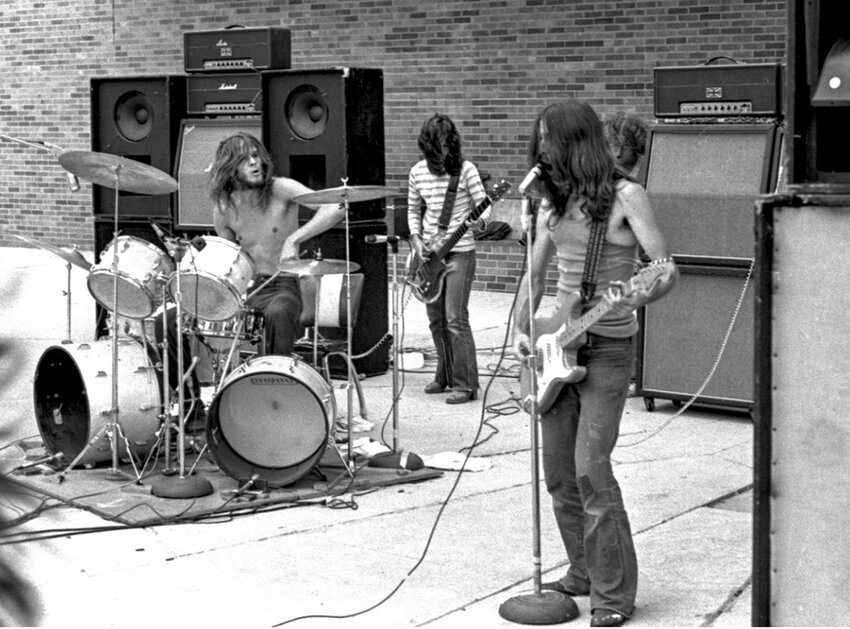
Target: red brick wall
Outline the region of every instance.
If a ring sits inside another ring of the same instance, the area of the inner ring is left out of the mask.
[[[405,186],[407,169],[418,158],[415,139],[423,120],[436,110],[450,114],[462,128],[465,155],[494,176],[517,181],[524,175],[526,138],[534,116],[543,105],[562,97],[581,97],[593,103],[601,115],[623,108],[652,117],[652,67],[700,63],[723,54],[747,62],[775,62],[783,58],[785,43],[785,3],[777,0],[730,1],[726,0],[636,0],[632,1],[494,0],[424,3],[417,0],[365,0],[262,2],[255,0],[208,0],[202,3],[165,0],[35,0],[5,4],[0,11],[0,51],[4,58],[0,97],[0,133],[25,139],[49,141],[66,149],[90,149],[89,78],[183,73],[183,32],[239,24],[247,26],[286,26],[292,31],[292,68],[322,68],[341,65],[382,68],[384,72],[387,185]],[[94,246],[90,186],[84,182],[81,192],[70,193],[64,173],[54,157],[37,149],[0,139],[0,244],[19,244],[14,233],[87,248]],[[488,257],[482,256],[480,276],[493,276],[492,289],[503,283],[498,268],[490,274]]]

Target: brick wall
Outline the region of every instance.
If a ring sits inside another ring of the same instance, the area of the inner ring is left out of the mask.
[[[588,99],[601,115],[625,108],[651,118],[653,66],[694,64],[722,54],[747,62],[774,62],[783,58],[785,43],[785,3],[777,0],[640,0],[628,1],[498,0],[422,3],[418,0],[310,1],[209,0],[202,3],[159,0],[6,0],[0,8],[0,46],[4,61],[0,97],[0,133],[31,141],[46,141],[68,149],[90,149],[90,77],[178,74],[183,72],[183,32],[239,24],[246,26],[285,26],[292,31],[292,68],[377,67],[384,70],[387,185],[404,186],[408,167],[418,158],[415,140],[422,122],[435,110],[450,114],[462,129],[465,155],[494,176],[517,181],[525,174],[526,137],[537,110],[549,102],[567,96]],[[72,194],[54,155],[0,138],[0,244],[20,244],[14,233],[87,248],[94,246],[90,185],[84,182],[81,191]],[[513,243],[492,243],[483,248],[479,273],[485,286],[494,290],[510,283],[500,266],[514,263]]]

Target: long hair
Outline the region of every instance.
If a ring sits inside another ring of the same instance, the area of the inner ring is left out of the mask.
[[[568,201],[578,201],[582,212],[592,220],[597,221],[606,219],[616,197],[616,181],[623,176],[618,172],[606,141],[601,121],[589,104],[575,100],[566,100],[549,105],[542,110],[535,121],[529,144],[528,158],[530,167],[540,162],[545,169],[542,176],[543,194],[552,202],[554,216],[558,218],[564,216]],[[546,129],[545,143],[540,136],[541,121]]]
[[[263,174],[263,184],[258,191],[260,207],[265,208],[271,193],[273,178],[272,160],[268,152],[259,140],[254,136],[245,132],[238,132],[219,143],[217,148],[208,188],[210,197],[214,205],[225,208],[230,205],[230,196],[235,189],[238,178],[238,170],[240,163],[256,149]]]
[[[435,175],[459,175],[463,164],[460,135],[453,121],[447,116],[443,114],[435,114],[425,122],[418,138],[418,146],[425,158],[430,172]]]

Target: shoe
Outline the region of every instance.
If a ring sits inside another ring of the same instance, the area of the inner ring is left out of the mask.
[[[432,382],[425,386],[424,391],[427,394],[433,394],[442,393],[448,387],[436,381],[432,381]]]
[[[625,615],[615,611],[606,609],[593,609],[590,625],[592,627],[615,627],[622,626],[628,618]]]
[[[585,596],[589,595],[589,591],[575,591],[565,586],[559,581],[552,581],[554,582],[541,583],[541,590],[551,590],[570,596]]]
[[[477,397],[477,391],[454,391],[446,400],[446,404],[461,404],[471,400],[475,400]]]

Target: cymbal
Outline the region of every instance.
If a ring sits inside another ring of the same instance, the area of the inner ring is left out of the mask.
[[[341,203],[346,200],[350,203],[374,200],[388,197],[405,195],[406,191],[400,188],[372,185],[363,185],[359,186],[346,186],[324,189],[300,195],[294,198],[295,202],[300,204],[309,203],[324,204]]]
[[[178,189],[177,181],[167,174],[153,167],[134,160],[110,154],[85,151],[65,151],[59,155],[58,160],[65,169],[83,180],[109,188],[115,188],[117,172],[119,190],[141,194],[158,195],[171,193]]]
[[[359,270],[360,265],[352,261],[347,265],[345,260],[331,259],[293,259],[284,261],[278,265],[278,269],[282,272],[298,275],[309,275],[316,276],[332,274],[345,274],[349,268],[351,273]]]
[[[24,237],[16,234],[18,238],[30,244],[50,252],[60,257],[69,263],[77,266],[87,271],[91,269],[92,265],[85,258],[75,247],[57,247],[51,244]]]

